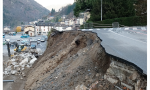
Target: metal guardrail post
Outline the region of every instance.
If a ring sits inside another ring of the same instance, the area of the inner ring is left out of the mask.
[[[14,82],[14,80],[3,80],[3,82]]]

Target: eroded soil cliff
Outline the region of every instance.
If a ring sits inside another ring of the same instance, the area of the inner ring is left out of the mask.
[[[115,60],[105,52],[104,48],[101,45],[101,41],[97,36],[95,33],[78,31],[68,31],[66,32],[58,32],[54,34],[55,35],[49,37],[46,51],[44,53],[33,65],[27,75],[27,80],[25,86],[25,90],[79,90],[116,90],[120,89],[129,90],[142,90],[146,89],[146,85],[147,83],[146,78],[145,78],[133,68],[131,67],[128,68],[120,67],[123,66],[128,67],[128,65],[121,64]]]

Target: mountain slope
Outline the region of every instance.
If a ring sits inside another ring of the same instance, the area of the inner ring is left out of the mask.
[[[42,18],[42,16],[47,15],[50,11],[45,8],[36,2],[37,1],[31,0],[3,0],[3,22],[4,26],[7,25],[14,26],[20,24],[22,23],[20,22],[27,22],[39,19],[40,18]]]

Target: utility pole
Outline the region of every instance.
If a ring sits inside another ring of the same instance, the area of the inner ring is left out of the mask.
[[[9,58],[10,56],[10,50],[9,41],[6,42],[8,53]]]
[[[101,1],[101,22],[102,20],[102,0]]]

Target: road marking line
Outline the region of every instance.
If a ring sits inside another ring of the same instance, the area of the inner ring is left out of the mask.
[[[113,30],[113,28],[108,29],[111,30]]]
[[[125,36],[114,32],[110,30],[110,32],[114,33],[123,37],[128,38],[132,40],[144,43],[148,43],[146,42],[145,42],[138,40]]]
[[[98,29],[96,30],[100,30],[102,29]]]
[[[141,27],[142,30],[146,30],[146,28],[145,27]]]
[[[131,30],[128,31],[134,32],[139,34],[148,35],[143,33],[133,31]]]
[[[129,30],[129,28],[125,28],[125,30]]]
[[[133,30],[137,30],[137,28],[133,28]]]

